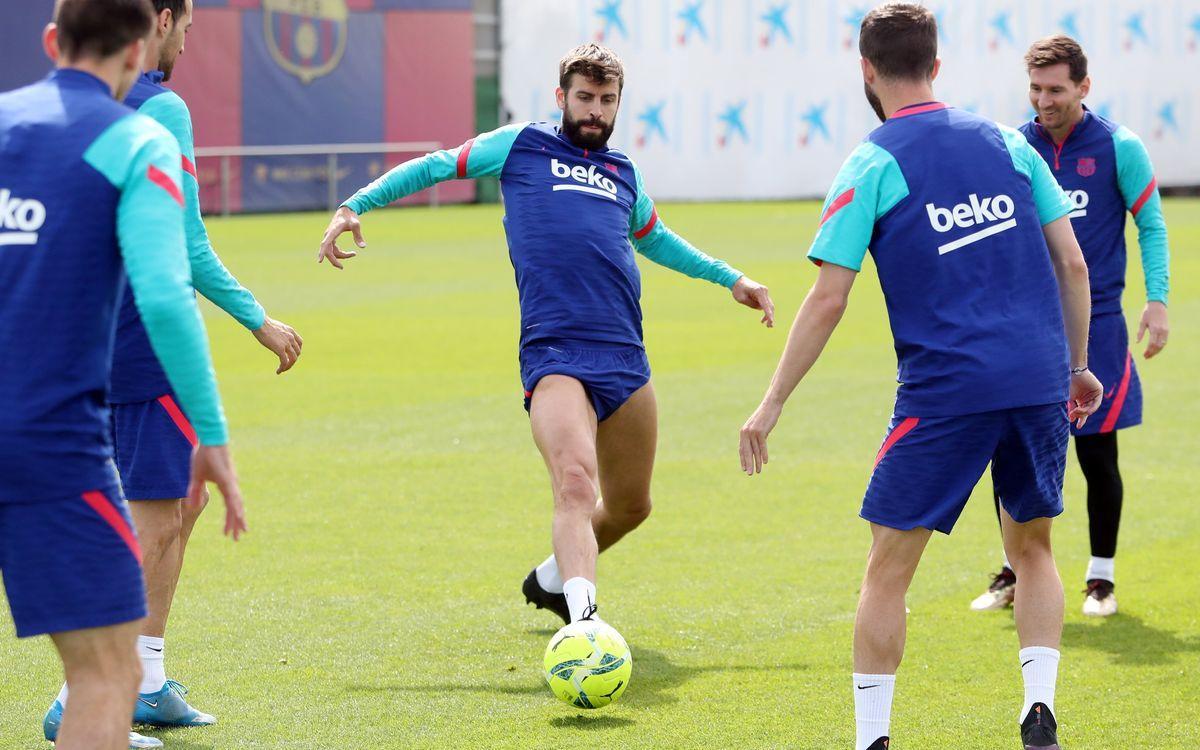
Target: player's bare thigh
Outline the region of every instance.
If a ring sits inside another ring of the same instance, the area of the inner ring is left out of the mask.
[[[567,468],[582,469],[595,482],[597,470],[597,452],[596,447],[597,421],[595,412],[581,383],[576,379],[562,375],[547,375],[537,383],[530,401],[530,423],[533,436],[557,488],[560,484]]]
[[[624,404],[598,427],[597,446],[601,492],[605,505],[614,512],[627,510],[648,515],[650,507],[650,488],[657,443],[657,405],[652,383],[648,382],[634,393]]]

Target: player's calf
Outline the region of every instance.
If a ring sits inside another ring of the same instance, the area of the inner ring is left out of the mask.
[[[134,698],[141,676],[141,666],[133,646],[141,620],[112,626],[56,633],[51,636],[62,658],[70,699],[63,712],[61,724],[56,731],[57,747],[61,750],[124,750],[128,745]]]

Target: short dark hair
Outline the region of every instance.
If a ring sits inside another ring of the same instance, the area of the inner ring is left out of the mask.
[[[118,52],[134,42],[147,36],[153,27],[154,15],[151,0],[58,0],[55,9],[54,21],[57,27],[59,50],[67,60],[89,57],[106,58]]]
[[[618,82],[619,90],[623,90],[624,76],[623,65],[620,59],[611,49],[592,42],[581,45],[568,52],[561,60],[559,66],[560,77],[559,84],[562,89],[569,90],[572,75],[578,73],[594,83],[606,83],[614,80]]]
[[[886,78],[906,80],[926,80],[931,76],[937,58],[938,38],[937,22],[933,13],[925,7],[911,3],[894,2],[882,5],[869,12],[862,21],[859,40],[860,55],[869,61],[880,75]]]
[[[1088,63],[1086,55],[1077,41],[1064,34],[1056,34],[1039,40],[1033,43],[1027,52],[1024,59],[1028,71],[1064,63],[1068,65],[1070,79],[1076,84],[1081,83],[1088,74]]]
[[[153,0],[153,4],[156,16],[164,10],[170,10],[172,14],[172,24],[178,23],[178,19],[184,12],[186,5],[186,0]]]

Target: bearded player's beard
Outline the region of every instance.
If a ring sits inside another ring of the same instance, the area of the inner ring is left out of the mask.
[[[584,120],[573,120],[568,112],[564,108],[562,120],[562,128],[564,133],[573,144],[581,148],[595,150],[605,147],[615,127],[615,121],[606,125],[602,121],[591,118]],[[592,125],[601,129],[597,132],[582,132],[582,126]]]
[[[866,98],[868,102],[881,122],[886,122],[887,117],[882,106],[881,99],[873,92],[868,84],[864,81],[864,90]]]

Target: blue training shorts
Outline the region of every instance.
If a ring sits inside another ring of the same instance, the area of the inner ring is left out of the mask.
[[[171,393],[154,400],[112,405],[112,439],[117,467],[125,497],[131,501],[178,499],[186,496],[189,483],[192,451],[197,442],[196,434]]]
[[[102,627],[142,619],[147,613],[140,549],[126,502],[115,479],[109,486],[56,500],[0,503],[0,564],[6,593],[18,637]]]
[[[1104,386],[1104,398],[1097,413],[1091,415],[1081,429],[1070,426],[1073,435],[1095,435],[1138,425],[1142,423],[1142,391],[1140,381],[1129,346],[1128,329],[1123,313],[1118,312],[1099,315],[1091,319],[1088,346],[1088,366]]]
[[[650,368],[644,349],[636,346],[620,346],[601,348],[590,342],[585,346],[557,342],[530,345],[523,348],[520,354],[521,378],[524,388],[526,411],[530,408],[533,391],[544,376],[555,374],[569,376],[582,384],[599,421],[604,421],[625,403],[630,396],[650,381]]]
[[[990,461],[994,487],[1008,513],[1018,522],[1059,515],[1063,511],[1062,494],[1069,429],[1064,404],[1050,404],[960,416],[927,418],[893,416],[887,436],[879,451],[860,514],[864,519],[887,527],[904,530],[922,527],[949,534]]]

